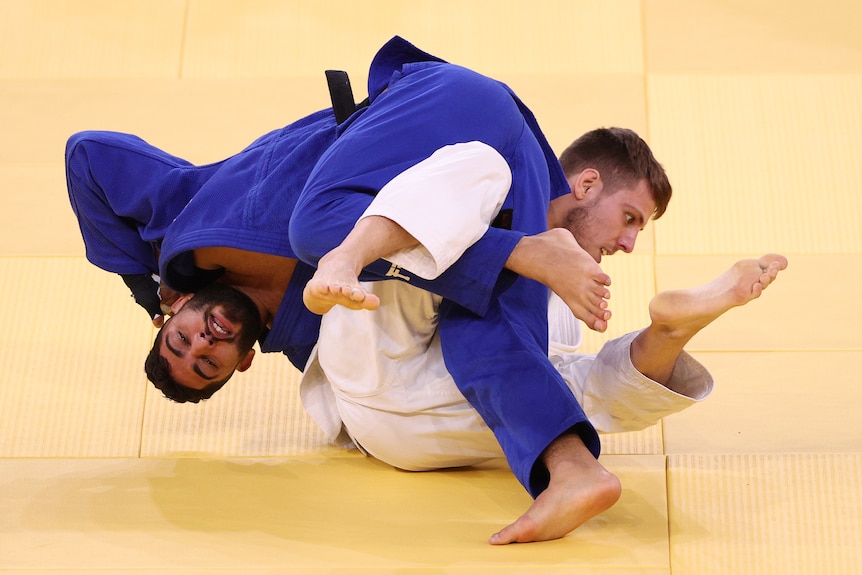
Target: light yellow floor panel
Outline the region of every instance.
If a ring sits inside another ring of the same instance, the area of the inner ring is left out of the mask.
[[[788,254],[789,266],[758,300],[728,312],[695,337],[687,347],[692,350],[862,350],[862,334],[857,327],[862,324],[862,307],[858,303],[862,288],[862,254],[840,255],[802,255]],[[657,256],[656,273],[658,289],[663,290],[697,286],[708,282],[740,259],[760,255],[754,252],[742,256],[683,256],[675,257]]]
[[[364,85],[369,62],[379,47],[396,33],[437,56],[498,76],[506,73],[549,74],[605,73],[620,74],[641,73],[643,68],[640,2],[633,0],[611,0],[602,2],[554,0],[530,4],[509,4],[504,10],[494,1],[424,0],[406,3],[395,0],[370,0],[361,10],[346,6],[341,13],[336,5],[274,0],[252,0],[241,4],[227,0],[190,0],[189,23],[182,77],[249,77],[295,75],[316,75],[323,69],[332,67],[349,71],[356,85]],[[590,22],[573,32],[578,22]]]
[[[342,455],[348,452],[330,446],[317,426],[304,410],[299,398],[299,373],[282,354],[262,354],[258,353],[249,371],[235,375],[223,389],[209,400],[195,404],[177,404],[166,399],[153,386],[149,386],[143,424],[141,455],[147,457],[193,455],[224,457],[302,456],[326,454]]]
[[[856,223],[862,215],[862,200],[856,186],[862,175],[862,164],[857,160],[862,143],[862,76],[649,76],[648,88],[650,139],[656,154],[668,170],[676,191],[669,210],[658,224],[656,248],[658,254],[717,254],[777,251],[792,253],[862,253],[862,237]]]
[[[784,352],[694,353],[710,370],[716,383],[713,393],[707,400],[683,412],[665,418],[663,422],[665,449],[668,454],[705,453],[859,452],[862,445],[862,426],[859,422],[858,405],[862,398],[862,389],[859,368],[862,363],[862,352]]]
[[[0,460],[0,569],[92,569],[123,573],[123,569],[185,568],[205,573],[222,569],[291,569],[304,572],[361,572],[514,573],[532,572],[559,573],[669,573],[664,457],[607,457],[606,465],[619,474],[625,486],[621,503],[565,539],[540,545],[491,547],[486,537],[521,513],[530,501],[507,470],[498,468],[415,474],[400,472],[360,456],[320,459],[164,459]]]
[[[4,300],[0,310],[0,351],[3,368],[0,372],[0,457],[128,457],[138,456],[146,381],[143,371],[143,353],[151,339],[145,316],[131,301],[121,280],[99,270],[78,258],[0,258],[0,285]]]
[[[862,455],[856,454],[670,456],[668,470],[671,552],[674,575],[807,575],[813,574],[856,575],[862,571],[862,492],[859,488],[862,477]]]
[[[607,455],[618,454],[622,455],[629,454],[639,455],[664,454],[662,431],[662,427],[660,423],[640,431],[600,434],[601,439],[602,453]]]
[[[7,104],[0,108],[0,122],[10,132],[0,139],[0,163],[50,163],[62,172],[62,161],[66,139],[75,132],[83,130],[109,130],[133,133],[170,152],[195,163],[206,163],[220,160],[239,151],[259,136],[308,114],[331,105],[324,75],[322,69],[312,77],[198,80],[154,79],[119,79],[20,81],[0,81],[0,100]],[[254,103],[249,105],[249,95],[253,93]]]
[[[643,76],[639,74],[581,74],[547,74],[543,75],[509,74],[495,76],[511,87],[532,110],[553,149],[560,154],[576,138],[586,132],[601,127],[620,126],[629,128],[648,138]],[[640,238],[639,243],[649,244],[652,252],[651,239],[644,243]]]
[[[11,0],[0,3],[0,189],[6,212],[0,239],[0,355],[0,571],[6,575],[288,573],[593,573],[605,575],[848,574],[862,573],[860,485],[862,434],[854,408],[860,403],[862,249],[859,151],[862,147],[862,8],[845,0],[805,3],[774,0],[557,0],[521,5],[478,2],[373,0],[360,6],[297,0]],[[508,471],[498,468],[425,474],[401,473],[354,453],[329,448],[296,401],[296,372],[282,356],[266,355],[207,404],[172,405],[145,381],[140,365],[154,335],[119,279],[88,265],[65,192],[62,157],[66,137],[81,129],[108,129],[136,133],[168,151],[198,163],[221,160],[267,131],[329,104],[323,69],[348,70],[358,99],[364,98],[368,62],[381,43],[394,35],[508,83],[529,104],[558,152],[581,132],[603,125],[629,126],[645,136],[668,171],[676,192],[667,215],[641,235],[634,256],[615,256],[602,263],[614,280],[609,333],[586,333],[585,351],[596,351],[604,340],[647,325],[647,303],[656,290],[686,287],[711,279],[737,258],[774,250],[788,254],[792,265],[758,302],[726,314],[689,346],[716,378],[714,397],[643,432],[603,436],[603,463],[622,478],[624,490],[620,503],[560,542],[496,549],[484,543],[489,534],[524,511],[530,500]]]
[[[183,40],[185,0],[125,0],[121,3],[104,0],[4,0],[0,22],[0,78],[50,78],[160,77],[177,78],[180,70],[180,52]]]
[[[682,2],[671,0],[644,0],[646,53],[648,70],[655,73],[684,73],[711,74],[744,73],[857,73],[862,72],[862,35],[860,31],[862,8],[859,3],[846,0],[826,0],[815,3],[796,0],[689,0]]]
[[[14,163],[6,165],[0,163],[0,189],[5,207],[15,217],[7,217],[0,229],[0,256],[14,255],[19,256],[64,255],[73,256],[79,259],[84,252],[84,246],[78,225],[69,202],[63,165],[56,161],[49,164],[36,164]],[[61,145],[57,158],[62,158],[63,150]]]

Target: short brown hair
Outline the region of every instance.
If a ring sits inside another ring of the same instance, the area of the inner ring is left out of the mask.
[[[598,169],[607,192],[613,193],[625,186],[634,186],[641,180],[646,180],[652,193],[657,208],[652,219],[658,219],[666,210],[672,194],[672,188],[664,169],[654,156],[646,142],[630,129],[613,127],[597,129],[586,133],[574,141],[560,156],[560,162],[567,176],[571,176],[589,168]]]
[[[191,402],[196,403],[208,399],[229,380],[233,372],[225,379],[211,384],[200,390],[190,388],[179,383],[171,376],[169,363],[160,353],[163,330],[160,330],[155,339],[154,344],[145,361],[144,368],[148,378],[154,385],[158,389],[162,392],[165,397],[179,403]]]

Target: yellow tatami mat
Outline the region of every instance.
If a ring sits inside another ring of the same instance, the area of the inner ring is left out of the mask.
[[[669,573],[664,457],[609,457],[606,465],[636,489],[625,489],[620,504],[578,532],[577,537],[529,546],[492,547],[485,543],[488,536],[518,515],[530,501],[506,468],[494,468],[410,474],[401,472],[360,456],[319,459],[146,459],[18,460],[5,462],[0,480],[0,554],[3,572],[219,573],[224,572],[279,573],[302,572],[341,573],[519,573],[539,571],[545,573],[597,572],[611,574],[640,573],[656,575]]]
[[[664,254],[729,254],[782,250],[792,254],[853,253],[862,252],[862,235],[855,220],[862,212],[862,200],[856,189],[862,170],[857,154],[862,142],[862,76],[664,76],[656,75],[649,78],[651,141],[657,154],[670,169],[676,187],[687,192],[676,199],[657,235],[656,252]]]
[[[0,78],[65,78],[132,77],[140,78],[175,77],[177,73],[178,55],[183,46],[185,0],[127,0],[120,4],[105,0],[44,0],[40,1],[13,0],[3,3],[3,17],[0,21]]]
[[[4,297],[0,312],[2,369],[0,373],[0,457],[135,457],[139,455],[141,427],[147,381],[143,372],[143,352],[153,343],[150,329],[140,329],[140,311],[129,305],[131,299],[116,288],[116,279],[86,263],[82,258],[0,258],[0,283]]]
[[[716,382],[716,389],[708,400],[664,420],[663,424],[666,453],[711,453],[858,452],[862,441],[862,431],[856,407],[862,399],[859,370],[862,360],[862,350],[852,352],[796,351],[725,353],[695,353],[696,357],[709,367]]]
[[[150,385],[147,390],[147,408],[144,415],[141,453],[142,457],[209,455],[232,457],[297,456],[331,453],[337,455],[345,452],[328,445],[319,429],[305,412],[299,399],[299,373],[283,356],[274,354],[257,354],[252,371],[235,375],[230,384],[210,400],[192,405],[178,404],[164,400],[159,391]]]
[[[862,232],[862,162],[862,8],[845,0],[808,3],[768,0],[545,0],[529,3],[450,0],[370,0],[360,5],[292,0],[6,0],[0,4],[0,187],[5,213],[0,235],[0,570],[4,575],[366,573],[571,573],[605,575],[857,575],[862,572],[862,426],[856,412],[862,398]],[[90,129],[130,132],[196,164],[222,160],[264,133],[329,104],[323,69],[347,69],[358,101],[365,97],[367,67],[377,48],[396,33],[442,57],[504,80],[529,104],[557,152],[586,130],[611,125],[630,127],[644,136],[670,175],[675,193],[667,214],[640,234],[634,254],[606,258],[601,265],[611,276],[613,319],[606,334],[585,333],[583,352],[596,352],[605,341],[649,324],[648,302],[657,291],[702,285],[740,259],[774,251],[788,255],[790,265],[760,299],[726,314],[691,341],[687,349],[712,372],[716,386],[710,398],[643,431],[603,436],[603,463],[623,481],[621,501],[561,541],[496,548],[486,538],[524,512],[531,500],[501,461],[473,469],[410,474],[329,445],[298,402],[299,373],[279,354],[258,354],[252,367],[202,405],[172,405],[145,380],[142,365],[155,333],[119,278],[90,266],[65,192],[64,143],[73,132]]]
[[[856,573],[862,560],[859,534],[862,530],[862,496],[859,487],[862,476],[862,454],[850,455],[813,454],[708,456],[704,455],[669,456],[668,484],[671,548],[673,573],[759,575],[763,573]]]

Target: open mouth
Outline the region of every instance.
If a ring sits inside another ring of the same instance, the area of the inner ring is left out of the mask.
[[[208,325],[210,333],[214,338],[223,340],[232,338],[234,334],[234,326],[222,316],[211,311],[208,317]]]

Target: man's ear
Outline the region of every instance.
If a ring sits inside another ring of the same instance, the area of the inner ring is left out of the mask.
[[[572,189],[572,193],[577,200],[581,201],[593,196],[598,196],[602,190],[602,182],[600,173],[595,168],[587,168],[580,172],[570,183]]]
[[[177,299],[171,306],[171,313],[175,314],[180,311],[185,304],[194,296],[194,293],[190,293],[182,296]]]
[[[240,372],[244,372],[251,366],[252,360],[255,354],[255,350],[252,348],[240,362],[236,368],[236,371]]]

